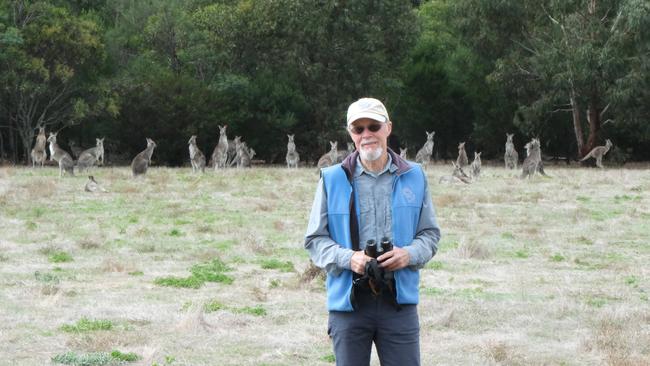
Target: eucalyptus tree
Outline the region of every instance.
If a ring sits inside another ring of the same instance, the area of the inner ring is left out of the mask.
[[[25,156],[27,158],[37,126],[50,126],[61,127],[79,122],[97,109],[105,109],[110,103],[101,97],[101,84],[97,81],[104,58],[101,29],[92,18],[72,14],[68,7],[55,5],[48,1],[2,0],[0,4],[0,85],[0,108],[3,126],[19,136]]]
[[[459,29],[476,51],[494,60],[495,67],[489,78],[510,91],[520,104],[519,112],[515,114],[515,122],[529,130],[540,129],[560,112],[571,118],[578,156],[583,156],[599,143],[602,126],[610,122],[616,126],[625,122],[621,117],[625,99],[622,95],[643,91],[647,86],[646,82],[621,82],[639,79],[639,74],[648,62],[648,32],[644,31],[650,21],[650,5],[644,0],[553,0],[531,1],[460,0],[456,3]]]

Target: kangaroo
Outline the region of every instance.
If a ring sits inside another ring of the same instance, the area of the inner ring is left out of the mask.
[[[407,158],[407,152],[408,148],[401,148],[400,146],[400,157],[406,160]]]
[[[71,156],[75,158],[76,159],[78,159],[81,153],[84,151],[82,147],[78,146],[74,140],[70,140],[72,141],[69,141],[69,145],[71,153]]]
[[[545,175],[542,167],[542,171],[540,171],[541,157],[540,140],[534,137],[530,142],[525,145],[527,152],[527,156],[524,161],[522,165],[522,173],[521,178],[529,178],[533,176],[538,172]]]
[[[510,134],[506,133],[507,139],[506,143],[505,148],[504,160],[506,169],[512,169],[516,170],[518,162],[518,154],[516,150],[513,142],[513,138],[514,134]]]
[[[331,150],[327,153],[321,156],[319,160],[318,161],[317,166],[319,169],[330,166],[336,163],[338,154],[337,147],[337,143],[335,140],[334,142],[330,141]]]
[[[299,154],[296,150],[296,148],[294,140],[295,134],[287,135],[288,139],[287,150],[286,158],[287,168],[298,168],[298,164],[300,160]]]
[[[104,145],[103,147],[104,138],[100,139],[96,138],[96,147],[90,148],[83,151],[79,156],[77,163],[77,167],[81,170],[88,170],[88,168],[93,167],[95,163],[100,162],[100,165],[103,165],[104,159]]]
[[[236,139],[236,156],[237,168],[241,168],[250,167],[251,165],[251,150],[247,147],[246,143]]]
[[[190,159],[192,167],[192,172],[195,173],[200,170],[201,172],[205,172],[205,168],[206,162],[205,156],[198,147],[196,141],[196,135],[192,135],[188,142],[189,146],[189,151]]]
[[[458,156],[456,161],[457,165],[458,165],[462,168],[466,167],[469,164],[467,154],[465,150],[465,142],[461,142],[458,146]]]
[[[73,176],[74,176],[74,161],[68,153],[64,150],[59,147],[56,141],[58,133],[51,133],[47,140],[51,144],[49,145],[50,151],[50,159],[58,162],[59,165],[60,177],[63,177],[64,172]]]
[[[213,160],[215,171],[219,168],[226,168],[228,159],[228,155],[229,143],[226,132],[227,125],[222,126],[218,126],[220,131],[220,135],[218,143],[214,150],[212,154],[212,162]]]
[[[425,131],[427,138],[427,140],[421,149],[417,152],[416,156],[415,161],[423,165],[427,165],[430,161],[430,158],[432,154],[434,145],[433,138],[435,134],[435,131],[429,132]]]
[[[454,169],[451,175],[441,176],[438,183],[462,183],[469,184],[471,183],[471,179],[463,170],[461,166],[456,163],[452,161],[451,163]]]
[[[354,152],[355,148],[354,143],[348,141],[347,146],[347,150],[343,150],[337,151],[337,154],[336,163],[341,163],[347,156],[353,152]]]
[[[608,152],[613,145],[608,138],[604,146],[598,146],[594,148],[586,155],[580,160],[582,162],[590,158],[596,158],[596,164],[600,169],[605,168],[602,164],[602,159],[604,155]]]
[[[43,167],[47,156],[46,148],[47,140],[44,127],[39,127],[39,132],[36,138],[35,145],[31,151],[32,167],[35,167],[36,164],[40,164],[41,167]]]
[[[546,177],[548,177],[544,170],[543,162],[541,158],[541,148],[540,151],[540,156],[539,163],[537,166],[537,172]],[[526,156],[530,156],[531,152],[531,142],[527,143],[524,147],[526,151]],[[538,144],[539,143],[539,139],[537,139]]]
[[[87,177],[89,178],[89,180],[86,184],[84,188],[86,192],[93,192],[91,193],[98,192],[106,192],[108,191],[98,184],[96,181],[92,175],[91,175]]]
[[[136,155],[132,161],[131,166],[132,172],[134,177],[146,174],[148,167],[151,162],[151,158],[155,147],[157,146],[155,142],[149,138],[146,138],[147,146],[145,150]]]
[[[479,178],[482,164],[481,163],[481,152],[474,152],[474,159],[470,166],[470,175],[473,179],[477,179]]]

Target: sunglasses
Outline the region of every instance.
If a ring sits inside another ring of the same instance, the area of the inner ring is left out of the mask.
[[[374,123],[367,126],[352,126],[350,129],[351,132],[357,135],[362,134],[366,128],[371,132],[375,132],[379,131],[382,127],[382,124],[376,123]]]

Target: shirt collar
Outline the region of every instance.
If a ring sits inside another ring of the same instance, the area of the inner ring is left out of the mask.
[[[354,176],[356,178],[360,176],[360,175],[364,173],[374,177],[377,177],[383,174],[387,171],[391,174],[394,174],[398,168],[396,164],[394,163],[390,154],[388,154],[388,159],[385,167],[378,173],[371,172],[366,170],[363,166],[360,160],[360,156],[357,156],[355,169]]]

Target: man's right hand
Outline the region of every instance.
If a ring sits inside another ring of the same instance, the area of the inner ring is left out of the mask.
[[[364,251],[355,251],[351,258],[350,263],[350,267],[352,271],[361,275],[365,274],[365,267],[367,262],[373,258],[365,255]]]

